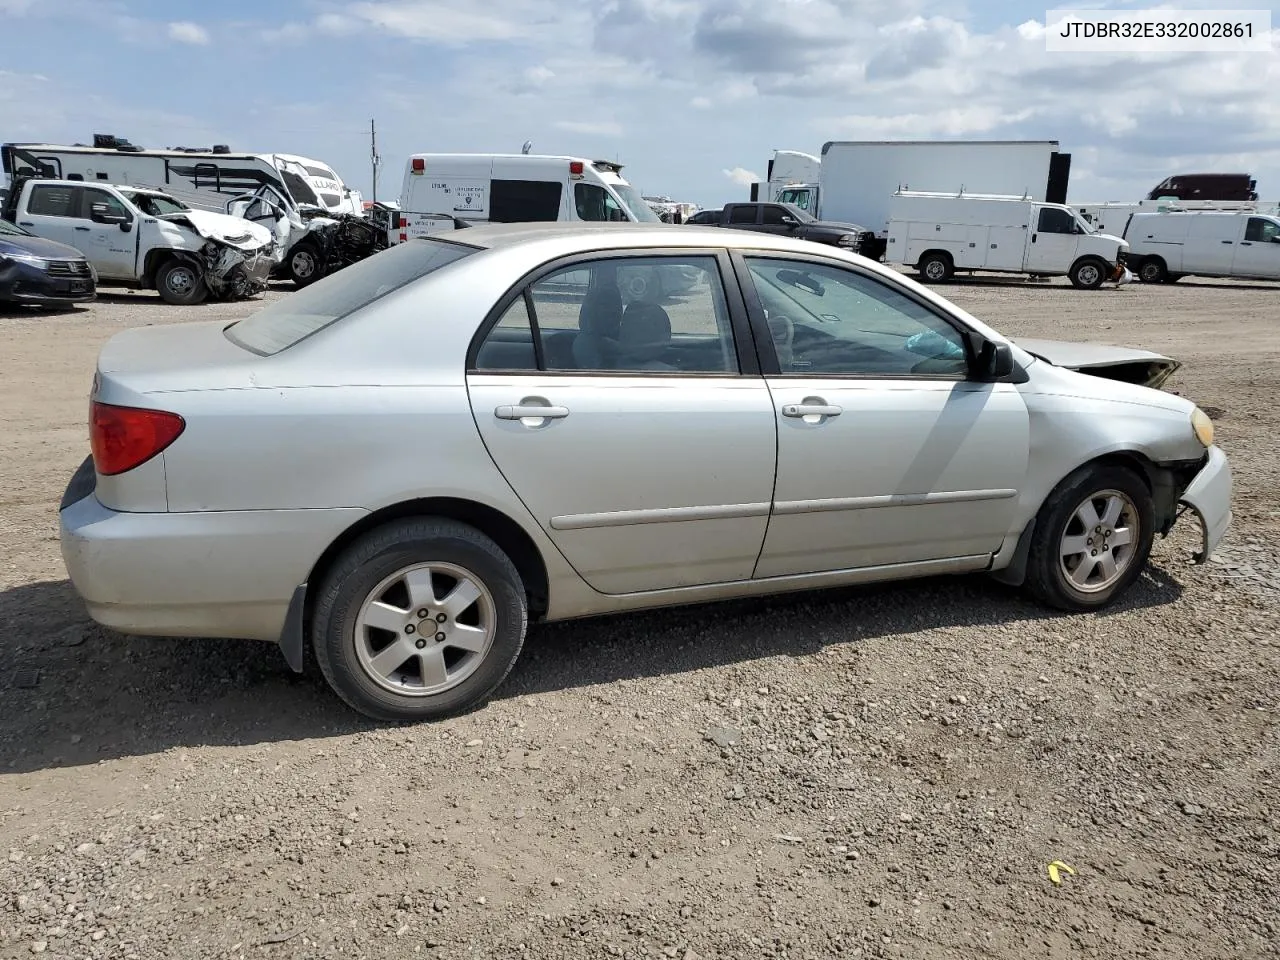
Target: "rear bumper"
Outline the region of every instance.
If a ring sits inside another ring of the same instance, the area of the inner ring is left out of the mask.
[[[1203,532],[1201,550],[1193,555],[1196,563],[1203,563],[1217,547],[1223,538],[1232,519],[1230,504],[1232,488],[1232,477],[1228,460],[1220,448],[1214,446],[1209,448],[1207,461],[1180,496],[1179,503],[1191,509],[1200,520]]]
[[[238,638],[278,641],[291,597],[326,547],[367,511],[361,509],[224,511],[193,513],[129,513],[110,510],[91,495],[78,498],[60,510],[61,551],[70,579],[96,622],[123,632],[141,635]]]

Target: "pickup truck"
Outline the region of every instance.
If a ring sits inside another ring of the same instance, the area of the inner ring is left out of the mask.
[[[86,256],[103,284],[156,290],[165,302],[176,305],[198,304],[207,298],[228,299],[250,296],[265,289],[269,272],[276,264],[274,240],[270,230],[236,217],[193,209],[160,191],[104,183],[36,178],[15,179],[0,215],[36,236],[71,246]]]
[[[696,213],[685,222],[690,225],[707,225],[789,236],[835,246],[858,253],[866,242],[874,240],[874,233],[856,224],[818,220],[791,204],[767,202],[730,203],[719,210],[707,210]]]

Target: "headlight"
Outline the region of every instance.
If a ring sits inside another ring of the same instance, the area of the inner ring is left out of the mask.
[[[20,253],[11,253],[0,255],[0,259],[23,263],[41,270],[47,270],[49,261],[47,259],[33,255]]]
[[[858,237],[850,233],[837,237],[837,245],[851,247],[856,246],[858,242]]]
[[[1207,448],[1214,444],[1215,430],[1212,420],[1198,407],[1193,410],[1191,417],[1191,423],[1197,439]]]

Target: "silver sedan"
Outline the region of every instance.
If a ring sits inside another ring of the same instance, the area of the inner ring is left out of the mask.
[[[103,347],[92,387],[91,455],[70,483],[61,510],[62,551],[73,582],[97,622],[132,634],[254,638],[278,643],[292,668],[302,670],[308,649],[336,693],[358,711],[382,719],[437,717],[474,706],[495,689],[517,661],[529,619],[550,621],[634,609],[931,575],[988,572],[1061,610],[1088,611],[1111,603],[1142,573],[1155,535],[1168,533],[1184,505],[1200,516],[1203,560],[1230,523],[1231,473],[1208,418],[1189,401],[1155,388],[1177,364],[1151,353],[1077,344],[1013,343],[922,285],[856,255],[785,238],[693,227],[541,224],[476,227],[396,246],[232,324],[210,320],[119,333]]]

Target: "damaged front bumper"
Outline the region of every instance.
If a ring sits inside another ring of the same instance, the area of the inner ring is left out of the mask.
[[[1195,563],[1204,563],[1222,540],[1232,519],[1230,504],[1232,488],[1232,476],[1227,458],[1219,447],[1213,446],[1208,449],[1207,460],[1179,497],[1179,505],[1191,510],[1199,519],[1202,531],[1201,550],[1192,555]]]

